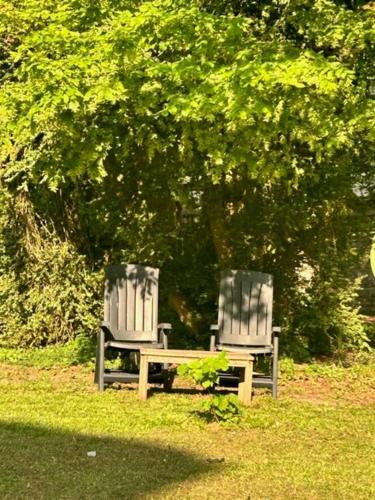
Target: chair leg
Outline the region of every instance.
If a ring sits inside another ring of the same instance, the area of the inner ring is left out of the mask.
[[[163,329],[161,332],[163,345],[163,348],[167,350],[168,348],[168,336],[164,333]],[[168,371],[169,364],[167,363],[166,363],[162,365],[163,372]]]
[[[277,399],[278,391],[278,356],[279,340],[278,336],[274,336],[274,347],[272,363],[272,395],[274,399]]]
[[[104,341],[104,333],[101,329],[98,334],[97,341],[96,357],[95,376],[94,380],[97,385],[98,383],[98,388],[100,392],[104,391],[104,354],[105,350]]]
[[[163,369],[163,388],[165,392],[170,392],[172,389],[173,384],[175,376],[175,371],[173,370],[167,369]]]
[[[98,384],[99,378],[99,357],[100,351],[99,346],[100,342],[99,337],[99,333],[97,334],[96,353],[95,368],[94,379],[94,383],[97,384]]]

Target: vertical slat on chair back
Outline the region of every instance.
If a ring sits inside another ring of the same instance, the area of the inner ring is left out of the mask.
[[[137,265],[113,265],[106,267],[105,273],[104,320],[109,322],[114,336],[117,340],[132,341],[151,341],[156,342],[158,338],[157,326],[158,322],[158,287],[159,269]]]
[[[257,346],[271,346],[272,326],[273,277],[268,274],[252,271],[232,270],[221,272],[218,325],[219,329],[219,342],[223,344]]]

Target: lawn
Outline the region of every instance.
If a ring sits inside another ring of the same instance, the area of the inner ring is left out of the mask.
[[[330,499],[375,498],[374,438],[375,366],[370,364],[346,369],[314,364],[297,370],[287,370],[282,381],[279,401],[274,401],[265,393],[257,392],[240,426],[203,422],[194,411],[205,396],[180,387],[168,395],[157,389],[146,402],[138,401],[136,387],[114,387],[99,395],[92,381],[92,371],[88,366],[37,368],[3,361],[0,366],[0,499],[128,499],[145,498],[230,499]],[[88,451],[96,451],[96,457],[87,456]]]

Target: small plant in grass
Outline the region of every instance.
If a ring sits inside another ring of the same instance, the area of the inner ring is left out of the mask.
[[[237,396],[233,394],[225,395],[217,394],[213,394],[210,399],[205,400],[201,405],[202,409],[209,418],[211,420],[230,422],[234,423],[238,423],[243,413],[242,407],[240,402]]]
[[[218,356],[195,360],[187,364],[183,364],[179,366],[177,371],[179,375],[188,377],[194,380],[194,382],[200,385],[206,390],[215,387],[213,386],[219,382],[219,371],[227,371],[230,366],[226,357],[226,353],[223,351]]]
[[[214,386],[219,382],[219,371],[228,371],[229,365],[225,352],[221,352],[218,356],[197,360],[187,364],[180,365],[177,370],[178,374],[182,376],[187,376],[192,379],[206,390],[213,390]],[[232,394],[227,396],[225,395],[213,394],[210,398],[204,401],[201,406],[204,416],[211,420],[233,422],[238,422],[242,414],[241,404],[236,396]]]

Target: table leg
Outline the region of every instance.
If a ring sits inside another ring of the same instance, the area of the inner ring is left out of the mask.
[[[241,370],[239,386],[238,387],[238,396],[240,401],[245,405],[250,405],[251,401],[252,383],[252,361],[247,366]]]
[[[245,368],[241,368],[240,371],[238,389],[238,397],[241,402],[244,402],[244,390]]]
[[[141,354],[140,361],[139,383],[139,397],[142,401],[147,399],[148,387],[148,359],[147,355],[145,355]]]

